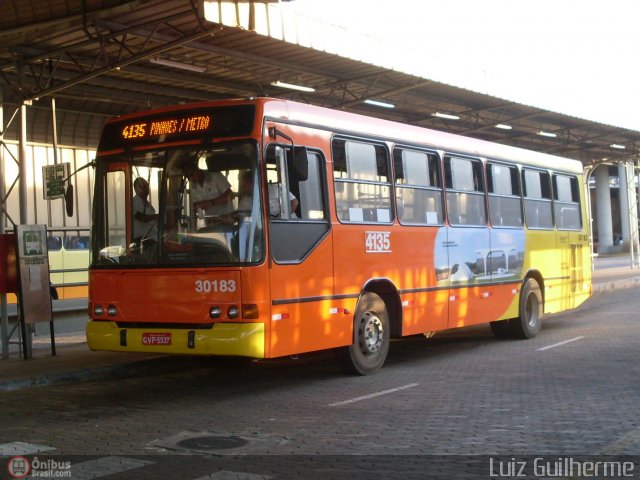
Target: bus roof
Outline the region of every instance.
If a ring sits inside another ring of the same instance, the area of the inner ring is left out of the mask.
[[[509,161],[542,168],[551,168],[577,174],[583,174],[583,166],[580,161],[468,137],[366,116],[285,100],[262,98],[258,101],[264,104],[264,115],[285,120],[290,122],[311,125],[337,132],[367,137],[374,137],[433,149],[491,159]]]
[[[369,137],[438,150],[496,160],[515,162],[541,168],[551,168],[576,174],[583,173],[583,166],[580,161],[445,132],[424,128],[357,114],[281,99],[265,97],[247,99],[233,99],[173,106],[125,115],[112,119],[107,123],[166,112],[182,111],[210,107],[253,104],[259,105],[266,117],[291,123],[311,126],[334,132],[364,137]]]

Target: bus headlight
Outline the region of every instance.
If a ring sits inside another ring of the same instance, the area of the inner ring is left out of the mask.
[[[210,316],[212,319],[216,319],[220,317],[222,313],[222,311],[221,307],[217,306],[213,306],[210,310]]]
[[[111,304],[110,304],[107,309],[107,312],[109,316],[114,317],[116,316],[117,312],[115,305]]]
[[[238,307],[236,306],[230,306],[228,310],[228,317],[231,319],[235,319],[239,317],[240,311]]]
[[[95,304],[93,314],[94,312],[94,316],[100,316],[104,315],[104,308],[100,305],[96,305]]]

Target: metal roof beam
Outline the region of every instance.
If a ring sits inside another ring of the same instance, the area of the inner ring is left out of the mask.
[[[465,130],[460,133],[463,135],[468,135],[490,129],[495,127],[499,123],[508,123],[513,124],[519,121],[537,117],[548,112],[541,110],[539,110],[534,112],[509,118],[500,119],[499,121],[493,122],[484,126],[476,128]],[[512,103],[511,105],[517,105]]]
[[[202,76],[189,74],[188,83],[210,88],[214,87],[230,91],[235,97],[238,90],[244,90],[249,97],[261,89],[259,85],[252,85],[244,83],[223,81],[207,76]],[[156,68],[149,68],[138,65],[129,65],[123,68],[122,71],[143,75],[152,76],[173,81],[181,81],[176,74]]]
[[[295,72],[318,76],[329,76],[342,81],[349,79],[336,73],[323,74],[311,68],[303,68],[300,64],[269,59],[270,58],[201,42],[191,42],[188,47],[197,51],[216,54],[222,56],[238,59],[252,63],[278,68],[283,68]],[[170,42],[175,40],[175,36],[160,32],[154,32],[142,29],[132,29],[126,25],[102,19],[94,21],[98,25],[115,30],[120,29],[127,29],[130,35],[146,37],[150,35],[153,40],[164,42]],[[219,26],[219,28],[231,28],[229,27]]]
[[[132,64],[121,68],[121,71],[158,78],[163,78],[172,81],[187,81],[191,84],[198,85],[209,88],[214,87],[231,91],[234,96],[237,96],[237,90],[245,90],[248,96],[254,95],[261,89],[259,85],[251,85],[243,83],[222,81],[209,77],[200,77],[196,75],[190,74],[188,80],[179,78],[179,75],[157,68],[148,68]],[[80,68],[90,70],[95,63],[95,59],[90,59],[86,57],[74,56],[73,63]],[[36,48],[28,47],[23,50],[22,53],[39,56],[44,53]],[[68,73],[59,75],[66,80],[72,78]],[[199,96],[195,97],[191,98],[199,98]]]
[[[77,95],[81,92],[84,85],[92,88],[92,95],[99,96],[107,101],[114,102],[116,101],[127,104],[133,101],[137,103],[146,104],[150,101],[164,105],[186,101],[203,101],[220,98],[221,97],[199,90],[185,89],[168,86],[162,86],[144,83],[133,80],[124,80],[104,75],[97,79],[91,79],[81,85],[76,84],[67,93],[71,95]],[[74,78],[74,73],[59,69],[58,76],[63,81]],[[27,76],[27,81],[34,81]]]
[[[83,15],[79,13],[48,20],[14,27],[0,31],[0,38],[26,34],[55,27],[62,28],[72,26],[83,20]],[[133,0],[124,4],[109,8],[90,11],[86,13],[86,17],[90,19],[96,16],[108,14],[120,14],[128,12],[135,8],[146,3],[148,0]],[[74,4],[71,2],[67,2],[67,5]],[[21,43],[27,40],[22,38]]]
[[[316,86],[316,91],[342,85],[344,89],[348,83],[354,82],[361,85],[363,81],[387,71],[380,66],[380,72],[351,78],[334,72],[320,72],[316,69],[302,67],[300,64],[270,59],[265,57],[202,42],[191,42],[187,47],[200,52],[216,54],[224,57],[237,59],[248,62],[280,69],[285,69],[293,72],[328,78],[332,80],[323,86]],[[174,40],[175,36],[169,34],[142,29],[134,29],[124,24],[98,18],[94,23],[105,28],[116,30],[127,31],[129,35],[147,37],[157,41],[165,42]],[[437,83],[431,80],[426,80],[404,87],[390,88],[384,93],[389,92],[401,93]],[[428,99],[465,106],[465,105],[452,99],[429,94]],[[363,101],[355,99],[355,101],[337,105],[337,108],[348,108]],[[306,48],[293,45],[291,47]],[[386,85],[380,86],[387,89]]]
[[[11,51],[25,57],[23,60],[26,62],[33,62],[45,59],[49,59],[68,52],[72,50],[94,45],[99,46],[99,40],[94,38],[90,38],[75,43],[58,47],[48,50],[36,49],[28,45],[15,45],[10,48]],[[186,16],[190,11],[180,13],[158,20],[141,24],[145,27],[151,25],[173,20]],[[103,42],[111,41],[117,37],[128,33],[128,30],[124,29],[119,31],[114,31],[108,34],[102,35],[100,39]],[[14,62],[8,62],[0,65],[0,71],[6,70],[15,67]],[[78,15],[78,19],[82,19],[82,15]],[[136,25],[130,28],[138,28]],[[137,1],[131,3],[140,3]]]
[[[80,83],[90,80],[110,71],[123,67],[140,60],[163,52],[206,36],[212,35],[218,29],[210,29],[201,31],[176,39],[171,42],[151,48],[139,53],[79,75],[71,79],[50,87],[38,89],[23,95],[23,100],[31,100],[53,94]]]
[[[349,108],[356,105],[363,103],[366,99],[372,96],[382,99],[392,95],[402,93],[422,87],[427,86],[434,82],[430,80],[426,80],[409,85],[402,87],[394,88],[381,92],[375,93],[370,96],[368,90],[365,96],[361,98],[347,102],[340,103],[335,107],[340,108]]]

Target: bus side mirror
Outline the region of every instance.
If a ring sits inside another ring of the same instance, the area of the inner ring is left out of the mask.
[[[294,146],[294,159],[293,164],[296,175],[299,181],[306,181],[308,177],[308,157],[307,148],[303,146]]]
[[[66,213],[68,217],[72,217],[74,212],[74,188],[70,181],[65,192],[64,199],[65,203]]]
[[[73,204],[74,202],[74,188],[70,180],[71,178],[79,172],[87,168],[96,166],[95,160],[92,160],[85,165],[79,168],[74,172],[63,180],[68,182],[64,197],[67,216],[72,217],[74,212],[74,208]]]

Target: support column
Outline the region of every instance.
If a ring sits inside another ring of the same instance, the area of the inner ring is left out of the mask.
[[[636,190],[636,170],[633,162],[626,163],[627,179],[627,187],[629,207],[630,241],[630,248],[631,264],[632,268],[636,268],[640,267],[640,253],[639,249],[640,245],[640,240],[638,220],[638,202]]]
[[[3,143],[4,139],[4,129],[5,131],[3,112],[3,94],[2,85],[0,85],[0,174],[0,208],[0,234],[5,234],[5,216],[3,208],[6,208],[4,200],[6,194],[5,189],[5,171],[4,154],[5,148]],[[2,359],[9,359],[9,345],[7,301],[7,295],[4,293],[0,293],[0,336],[2,348]]]
[[[618,166],[619,188],[620,219],[621,225],[621,232],[623,241],[623,245],[625,249],[629,247],[631,234],[630,227],[630,210],[628,188],[627,165],[626,163],[620,163]]]
[[[608,165],[601,165],[595,169],[594,173],[596,188],[596,205],[598,229],[598,253],[607,253],[613,250],[613,230],[611,210],[611,203],[609,179]]]
[[[27,171],[27,157],[26,153],[27,143],[27,129],[26,106],[23,102],[20,107],[19,120],[19,193],[20,223],[23,225],[28,223],[28,194]]]
[[[20,224],[24,225],[28,223],[28,194],[27,171],[27,157],[26,153],[27,143],[27,126],[26,109],[27,105],[23,102],[20,107],[19,120],[19,196],[20,218]],[[23,347],[24,355],[24,359],[28,359],[32,358],[32,336],[31,325],[24,325],[24,342]]]
[[[54,164],[58,164],[58,149],[57,132],[56,105],[56,101],[53,96],[51,99],[51,105],[52,119],[51,117],[52,125],[52,132],[53,154]]]

